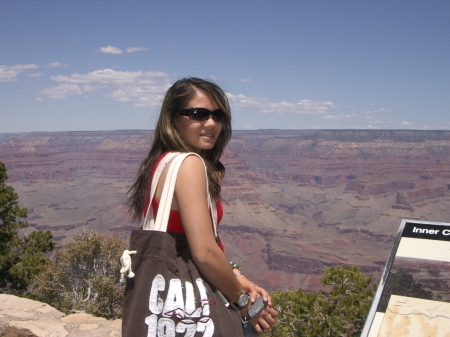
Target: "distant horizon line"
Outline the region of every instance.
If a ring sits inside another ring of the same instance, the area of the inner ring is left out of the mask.
[[[277,131],[290,132],[307,131],[311,132],[318,131],[355,131],[362,132],[360,131],[371,132],[391,132],[395,131],[408,132],[449,132],[450,129],[365,129],[349,128],[347,129],[343,128],[331,129],[333,128],[313,129],[276,129],[269,128],[265,129],[233,129],[233,132],[256,132]],[[109,130],[77,130],[55,131],[29,131],[7,132],[0,132],[0,135],[10,135],[46,133],[76,133],[115,132],[146,132],[155,131],[155,129],[113,129]]]

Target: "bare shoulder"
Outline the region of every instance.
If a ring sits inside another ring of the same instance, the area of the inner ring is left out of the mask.
[[[203,162],[200,158],[195,155],[190,155],[182,162],[178,175],[176,185],[176,194],[181,195],[179,194],[185,192],[192,197],[192,193],[195,191],[201,191],[203,195],[203,193],[206,189],[206,179],[205,167]]]
[[[180,169],[180,173],[183,175],[199,175],[199,174],[203,176],[205,175],[205,168],[203,160],[198,157],[198,156],[194,155],[190,155],[186,157],[181,165]]]

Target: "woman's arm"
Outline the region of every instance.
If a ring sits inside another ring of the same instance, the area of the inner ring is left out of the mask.
[[[181,165],[178,175],[175,188],[175,197],[187,239],[193,259],[202,274],[220,291],[232,302],[236,302],[245,289],[235,276],[223,251],[220,249],[215,240],[210,214],[208,207],[206,189],[206,178],[203,162],[197,156],[188,156]]]
[[[193,259],[200,271],[205,277],[210,282],[227,297],[230,302],[236,303],[240,295],[246,291],[250,293],[252,299],[245,308],[241,309],[241,316],[246,317],[249,308],[256,298],[258,293],[270,303],[270,297],[266,291],[246,279],[238,280],[224,253],[216,243],[211,219],[207,201],[206,184],[206,177],[203,163],[197,156],[188,156],[181,165],[178,175],[175,188],[175,201],[178,208]],[[278,313],[269,305],[263,312],[250,321],[258,333],[268,329],[272,326]]]

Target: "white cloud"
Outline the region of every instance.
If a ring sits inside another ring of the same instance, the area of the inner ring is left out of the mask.
[[[244,78],[240,80],[241,82],[246,83],[253,82],[253,80],[249,78]]]
[[[34,64],[17,64],[19,65],[7,66],[0,66],[0,81],[3,82],[10,82],[17,81],[17,76],[22,73],[29,69],[34,69],[39,68],[39,66]]]
[[[49,68],[53,68],[68,67],[68,64],[63,64],[59,62],[53,62],[51,63],[46,65],[45,67]]]
[[[72,95],[83,94],[100,89],[110,89],[113,90],[105,95],[119,102],[131,102],[136,106],[154,106],[160,104],[163,96],[169,86],[170,76],[163,72],[157,72],[149,71],[145,72],[139,71],[134,72],[122,71],[118,71],[111,69],[103,69],[84,74],[80,74],[76,73],[69,76],[51,76],[50,78],[55,81],[63,84],[41,90],[39,94],[47,95],[52,98],[62,99]]]
[[[305,114],[323,114],[327,113],[329,109],[335,108],[334,104],[330,102],[321,102],[303,99],[296,103],[286,102],[287,101],[275,102],[271,101],[267,98],[250,97],[240,94],[236,95],[229,93],[227,93],[228,98],[233,109],[244,110],[252,110],[264,113],[273,113],[284,114],[288,113]]]
[[[244,129],[249,130],[254,130],[255,128],[253,126],[249,125],[245,125],[240,128]]]
[[[323,117],[323,119],[343,119],[352,118],[358,116],[354,113],[355,114],[341,114],[343,113],[336,115],[328,115]]]
[[[77,95],[83,94],[83,90],[82,89],[79,85],[71,84],[62,84],[57,86],[49,88],[42,89],[39,93],[40,94],[47,95],[52,98],[57,99],[63,99],[68,97],[66,96],[74,95],[79,94]]]
[[[413,123],[406,121],[401,121],[403,122],[399,123],[399,125],[404,126],[409,126],[413,125]]]
[[[118,71],[107,68],[109,69],[98,70],[85,74],[80,74],[76,73],[69,76],[51,76],[51,79],[58,82],[73,83],[98,83],[108,85],[119,85],[136,83],[137,84],[150,84],[154,82],[156,78],[167,78],[169,75],[163,72],[157,72],[149,71],[145,72],[139,71],[134,72],[124,71]]]
[[[129,53],[133,53],[139,51],[145,51],[149,49],[150,48],[131,47],[130,47],[125,50]]]
[[[50,79],[60,84],[44,89],[37,93],[57,99],[62,99],[72,95],[83,95],[101,89],[106,90],[105,96],[120,102],[131,102],[134,106],[143,107],[156,106],[160,105],[165,93],[173,81],[173,76],[163,72],[151,71],[120,71],[112,69],[102,69],[83,74],[77,73],[66,75],[51,76]],[[227,93],[231,105],[233,110],[248,110],[263,113],[288,114],[307,114],[332,116],[331,109],[337,108],[332,102],[308,100],[304,99],[295,103],[284,101],[274,102],[267,98],[251,97],[240,94]],[[347,118],[354,115],[339,115],[335,118]]]
[[[323,119],[339,119],[339,117],[334,115],[326,115],[328,116],[324,116]]]
[[[297,105],[300,106],[302,111],[306,111],[303,113],[314,113],[312,114],[321,113],[325,113],[328,109],[333,108],[335,108],[335,106],[332,102],[328,102],[322,101],[320,102],[308,100],[305,99],[298,102]]]
[[[109,45],[109,46],[104,47],[100,47],[100,52],[110,54],[120,54],[123,52],[120,49]]]
[[[164,97],[165,93],[170,86],[170,84],[161,85],[156,84],[154,85],[147,85],[139,86],[133,85],[125,86],[113,92],[106,95],[116,101],[123,102],[133,102],[135,106],[141,107],[158,106],[160,105]]]
[[[381,109],[371,110],[363,110],[359,112],[362,114],[368,115],[371,114],[375,114],[385,112],[389,112],[393,111],[389,108],[379,108]]]
[[[33,73],[28,76],[32,77],[39,77],[46,76],[42,73],[38,72],[34,73]]]

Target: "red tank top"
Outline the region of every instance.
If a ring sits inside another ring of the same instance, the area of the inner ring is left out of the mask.
[[[178,210],[171,210],[169,215],[168,226],[167,231],[173,233],[179,233],[184,234],[184,229],[181,220],[180,214]],[[217,209],[218,219],[219,224],[223,216],[223,208],[221,202],[218,200],[216,205]],[[155,219],[156,219],[159,203],[154,197],[152,203],[152,208]],[[152,172],[152,178],[157,166],[159,163],[167,153],[165,153],[159,157],[154,166]],[[149,204],[149,197],[146,197],[144,211],[144,218],[146,215]]]

